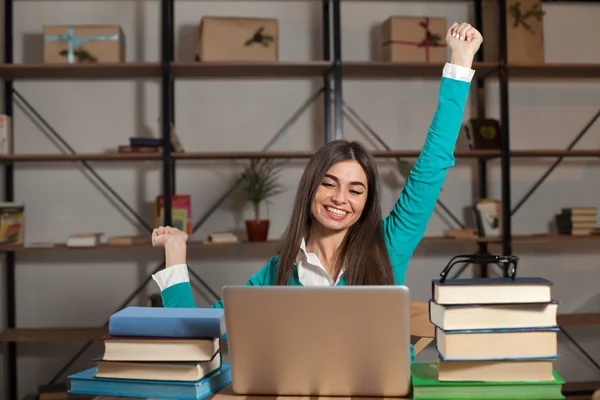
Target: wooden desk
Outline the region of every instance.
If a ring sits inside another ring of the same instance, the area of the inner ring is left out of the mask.
[[[379,400],[383,399],[390,400],[408,400],[408,398],[394,398],[388,397],[384,398],[378,397],[371,398],[367,397],[324,397],[302,396],[243,396],[234,394],[230,385],[216,393],[207,397],[202,400],[310,400],[370,400]],[[98,396],[90,398],[94,400],[140,400],[140,398],[130,398],[107,396]],[[148,398],[147,400],[153,400],[155,399]],[[70,396],[68,400],[72,400]]]
[[[322,397],[318,398],[310,396],[243,396],[234,394],[230,385],[218,392],[205,398],[205,400],[381,400],[385,399],[394,400],[402,400],[399,398],[380,398],[358,397],[354,398],[348,397]],[[570,396],[564,400],[600,400],[600,389],[592,395]],[[86,397],[95,400],[142,400],[139,398],[130,398],[106,396]],[[82,396],[69,395],[69,400],[84,399]],[[145,400],[154,400],[149,398]]]

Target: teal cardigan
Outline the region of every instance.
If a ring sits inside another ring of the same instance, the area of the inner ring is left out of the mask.
[[[381,223],[396,285],[403,285],[410,258],[423,236],[445,180],[447,169],[454,165],[454,149],[463,119],[465,106],[470,88],[470,82],[446,77],[442,77],[438,95],[438,103],[421,152],[392,211]],[[189,281],[178,283],[165,289],[161,292],[164,307],[196,307]],[[247,285],[261,286],[274,285],[278,266],[278,256],[272,256],[266,264],[248,280]],[[288,285],[301,285],[295,268]],[[223,301],[219,301],[211,307],[223,307]],[[347,284],[344,277],[337,283],[341,286]]]

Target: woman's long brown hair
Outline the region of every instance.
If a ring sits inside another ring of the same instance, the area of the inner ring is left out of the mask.
[[[308,241],[312,220],[311,203],[328,170],[335,164],[344,161],[355,160],[362,166],[367,177],[367,200],[359,220],[350,227],[339,250],[338,262],[344,266],[344,273],[348,285],[394,285],[394,279],[382,229],[381,194],[381,185],[375,162],[370,153],[357,141],[336,140],[325,145],[312,156],[300,180],[288,227],[283,235],[276,280],[276,285],[287,285],[293,269],[302,238]]]

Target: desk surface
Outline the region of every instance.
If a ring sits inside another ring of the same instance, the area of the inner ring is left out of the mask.
[[[347,397],[324,397],[294,396],[247,396],[237,395],[233,393],[230,385],[218,392],[205,398],[205,400],[354,400],[384,400],[402,400],[399,398],[376,398],[360,397],[355,398]],[[596,396],[600,399],[599,392],[592,398],[592,395],[568,396],[565,400],[596,400]],[[94,400],[141,400],[138,398],[130,398],[106,396],[97,396],[91,398]],[[148,400],[153,400],[150,397]]]
[[[315,400],[329,400],[327,399],[334,400],[379,400],[383,399],[390,400],[408,400],[403,398],[394,398],[388,397],[384,398],[378,397],[373,398],[365,397],[324,397],[302,396],[246,396],[234,394],[230,385],[220,391],[205,398],[204,400],[246,400],[244,399],[253,400]],[[138,398],[130,398],[107,396],[98,396],[91,398],[94,400],[141,400]],[[149,398],[145,400],[154,400]]]

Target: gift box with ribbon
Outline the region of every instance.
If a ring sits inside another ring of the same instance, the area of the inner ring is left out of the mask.
[[[402,62],[420,62],[443,63],[447,60],[447,52],[445,40],[447,26],[447,22],[446,18],[440,17],[423,17],[401,16],[392,16],[382,23],[382,36],[383,40],[382,57],[383,61]]]
[[[514,65],[538,65],[545,63],[544,46],[543,17],[544,13],[541,0],[506,0],[506,29],[507,63]],[[499,32],[498,17],[499,8],[497,0],[484,0],[482,4],[483,34],[485,42],[484,49],[484,61],[496,62],[499,58],[498,39]]]
[[[116,25],[67,25],[61,26],[47,25],[43,27],[44,37],[44,50],[43,59],[45,63],[77,64],[82,63],[119,63],[125,61],[125,39],[120,26]]]
[[[227,17],[203,17],[198,27],[196,47],[196,61],[278,61],[278,20],[267,18]]]

